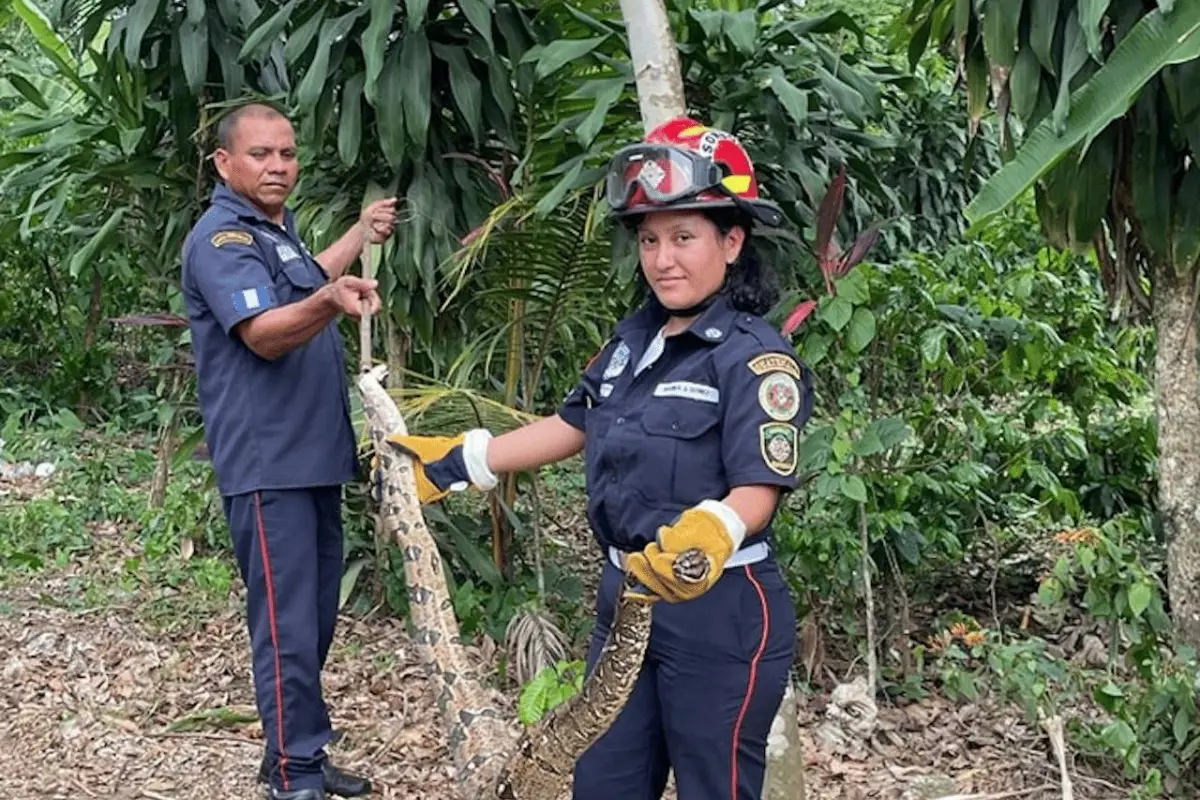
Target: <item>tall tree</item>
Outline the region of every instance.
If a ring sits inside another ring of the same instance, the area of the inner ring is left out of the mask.
[[[1197,368],[1196,316],[1200,258],[1200,98],[1194,87],[1200,76],[1200,2],[1156,0],[914,0],[909,16],[913,34],[911,54],[918,56],[930,40],[954,51],[968,97],[972,134],[990,104],[997,114],[1007,162],[988,181],[965,210],[976,229],[1033,187],[1041,221],[1051,241],[1063,247],[1094,249],[1116,315],[1152,318],[1157,337],[1155,364],[1159,461],[1159,505],[1168,544],[1168,585],[1174,623],[1182,641],[1200,648],[1200,372]]]

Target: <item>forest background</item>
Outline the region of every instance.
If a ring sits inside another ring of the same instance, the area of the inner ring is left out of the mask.
[[[1194,508],[1200,451],[1180,429],[1197,420],[1194,283],[1200,245],[1200,185],[1188,154],[1200,153],[1200,101],[1181,89],[1198,73],[1198,4],[1112,0],[696,0],[666,2],[691,114],[741,136],[792,230],[767,241],[786,296],[770,314],[817,376],[817,405],[800,450],[803,484],[780,512],[775,543],[799,611],[797,686],[813,700],[872,661],[881,704],[1006,708],[1030,723],[1062,714],[1078,768],[1139,795],[1187,794],[1200,759],[1194,602],[1200,534],[1181,509]],[[248,92],[281,101],[294,113],[303,169],[293,202],[302,235],[315,252],[338,236],[372,197],[401,197],[397,235],[369,253],[385,299],[371,345],[413,430],[446,434],[482,424],[497,432],[551,411],[639,294],[633,248],[609,222],[597,188],[607,156],[643,132],[619,4],[599,1],[346,0],[7,0],[0,14],[0,521],[0,618],[24,619],[20,590],[54,584],[39,602],[76,613],[120,607],[157,636],[190,637],[237,604],[240,590],[203,440],[178,282],[180,242],[212,191],[211,138],[219,111]],[[575,460],[430,509],[460,624],[531,722],[574,689],[557,677],[578,662],[590,627],[595,555],[585,527],[580,464]],[[377,533],[365,482],[347,487],[344,613],[353,619],[403,621],[407,605],[400,557]],[[224,727],[253,723],[225,709],[188,709],[177,717]],[[870,565],[874,649],[867,648],[863,563]],[[345,322],[348,364],[358,364],[358,329]],[[879,234],[868,252],[852,250],[862,233]]]

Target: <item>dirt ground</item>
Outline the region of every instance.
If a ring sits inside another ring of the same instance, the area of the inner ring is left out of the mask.
[[[255,718],[244,627],[235,602],[195,633],[175,637],[152,634],[123,607],[74,610],[45,603],[69,591],[66,578],[55,578],[7,590],[0,597],[0,640],[8,643],[0,669],[0,739],[9,744],[5,796],[14,800],[85,798],[198,800],[260,797],[253,780],[261,753],[261,730]],[[1059,798],[1058,775],[1043,734],[1022,723],[1013,710],[960,707],[933,698],[904,708],[883,708],[873,751],[864,761],[828,755],[818,746],[815,731],[821,720],[820,698],[811,698],[801,711],[810,798],[932,798],[949,796]],[[450,797],[448,755],[430,689],[401,625],[392,619],[344,620],[324,681],[335,724],[345,735],[331,750],[338,763],[370,772],[383,799]],[[1127,798],[1127,790],[1076,774],[1077,798]],[[1036,790],[1018,795],[995,794],[1015,790]]]
[[[8,753],[2,795],[8,800],[107,798],[114,800],[234,800],[263,797],[254,781],[263,745],[254,705],[240,584],[215,604],[194,603],[191,589],[146,585],[130,591],[114,579],[131,553],[129,541],[101,522],[88,555],[21,579],[9,575],[0,593],[0,736]],[[1044,732],[1026,723],[1017,708],[953,704],[935,696],[903,707],[881,703],[877,732],[861,758],[834,755],[822,749],[817,736],[828,694],[802,696],[799,711],[809,800],[932,800],[1055,799],[1063,797],[1057,767]],[[336,763],[371,775],[379,798],[425,800],[450,797],[453,787],[444,733],[431,691],[400,619],[343,616],[323,682],[335,726],[343,735],[330,749]],[[1129,790],[1071,765],[1076,799],[1105,800],[1130,797]]]

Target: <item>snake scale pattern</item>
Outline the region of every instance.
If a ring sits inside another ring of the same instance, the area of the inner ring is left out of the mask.
[[[592,743],[608,730],[625,704],[638,678],[650,638],[653,602],[627,573],[608,637],[592,673],[585,682],[580,693],[555,708],[535,726],[524,733],[496,782],[492,796],[500,800],[555,800],[569,786],[576,761]],[[677,557],[674,566],[675,575],[685,581],[698,582],[707,575],[709,563],[701,551],[689,550]]]
[[[406,432],[405,422],[383,385],[386,369],[377,366],[359,377],[363,409],[384,474],[380,512],[383,530],[401,549],[410,602],[410,624],[419,656],[432,683],[439,709],[447,726],[448,744],[455,766],[460,800],[558,800],[569,791],[575,763],[581,754],[610,727],[625,704],[637,680],[649,642],[654,598],[626,575],[608,636],[598,661],[579,694],[550,711],[537,725],[521,732],[505,709],[505,699],[479,681],[462,645],[438,549],[421,513],[410,458],[385,442],[386,435]],[[696,583],[706,578],[711,564],[701,551],[690,550],[677,557],[673,568],[678,579]]]

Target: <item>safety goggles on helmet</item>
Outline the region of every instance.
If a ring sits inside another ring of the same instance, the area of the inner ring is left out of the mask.
[[[609,206],[618,212],[627,209],[639,186],[647,199],[656,204],[669,204],[718,187],[724,175],[722,169],[710,159],[697,153],[673,146],[640,143],[621,148],[611,161],[606,180],[606,195]]]

